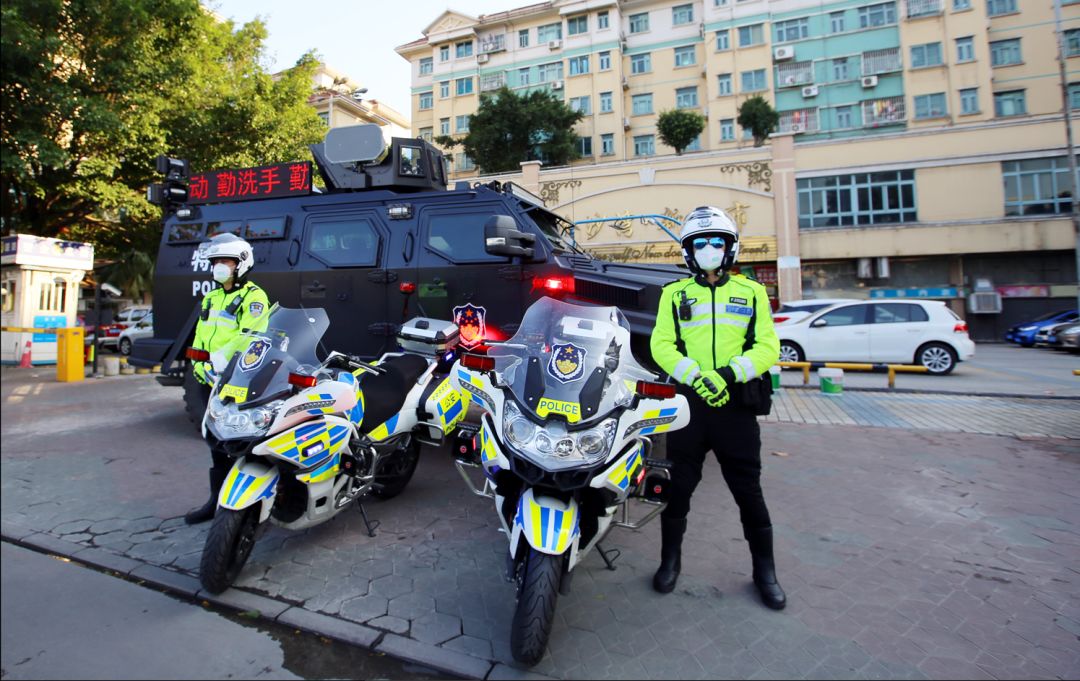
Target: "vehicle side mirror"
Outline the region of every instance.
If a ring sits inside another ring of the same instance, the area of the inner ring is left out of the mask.
[[[827,326],[828,324],[827,320],[823,318],[812,321],[813,322],[809,325],[813,328],[819,328]]]
[[[488,219],[484,225],[485,247],[486,252],[490,254],[531,259],[534,254],[534,248],[530,245],[535,242],[535,235],[517,230],[517,222],[511,216],[497,215]]]

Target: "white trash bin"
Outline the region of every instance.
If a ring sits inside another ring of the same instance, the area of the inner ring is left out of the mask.
[[[104,376],[117,376],[120,372],[120,357],[110,356],[112,357],[103,357],[104,369]]]
[[[843,393],[844,373],[842,369],[830,368],[823,368],[818,370],[818,374],[820,382],[820,389],[822,393],[830,395],[838,395]]]

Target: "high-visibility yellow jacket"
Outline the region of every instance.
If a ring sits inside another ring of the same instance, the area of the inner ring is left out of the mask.
[[[735,381],[743,383],[765,373],[779,358],[779,341],[774,328],[767,293],[762,285],[741,275],[724,275],[716,285],[710,285],[702,275],[670,283],[662,290],[655,328],[650,343],[653,358],[661,368],[679,382],[691,384],[699,372],[731,368]],[[752,332],[752,345],[744,350],[748,335]]]
[[[248,282],[227,292],[219,287],[207,294],[202,301],[199,320],[196,329],[193,347],[213,353],[223,350],[227,356],[240,349],[236,345],[242,334],[249,331],[261,332],[266,330],[269,316],[269,301],[264,291],[253,282]],[[210,383],[205,372],[213,365],[205,362],[195,362],[193,369],[196,377],[201,383]]]

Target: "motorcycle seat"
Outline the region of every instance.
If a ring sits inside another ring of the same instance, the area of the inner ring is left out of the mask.
[[[364,396],[364,416],[360,429],[364,434],[369,433],[395,415],[400,412],[409,391],[428,366],[427,360],[416,355],[406,354],[401,356],[391,357],[378,366],[386,371],[380,374],[364,372],[359,375],[359,384]]]

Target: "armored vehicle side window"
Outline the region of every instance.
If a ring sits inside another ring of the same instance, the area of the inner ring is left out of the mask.
[[[219,222],[212,222],[208,223],[207,233],[207,237],[213,237],[220,234],[229,233],[239,236],[242,230],[243,225],[243,221],[223,221]]]
[[[374,226],[368,219],[354,217],[330,221],[315,222],[310,225],[307,249],[309,253],[330,266],[373,266],[377,262],[379,242],[379,235]]]
[[[174,224],[169,228],[168,243],[179,243],[197,241],[200,239],[203,223],[194,223],[192,224]]]
[[[484,223],[497,212],[478,212],[428,215],[427,247],[453,262],[505,262],[508,258],[487,253],[484,247]]]
[[[425,175],[422,152],[420,148],[407,146],[400,146],[399,174],[403,176],[418,177],[422,177]]]
[[[248,221],[245,231],[245,239],[251,239],[283,238],[286,234],[287,216],[280,216],[277,217],[252,219]]]

